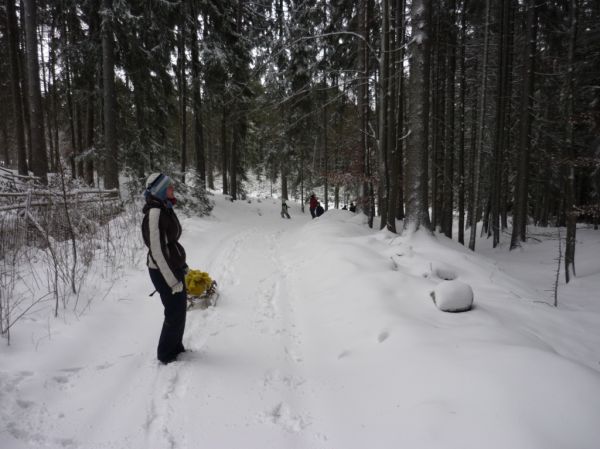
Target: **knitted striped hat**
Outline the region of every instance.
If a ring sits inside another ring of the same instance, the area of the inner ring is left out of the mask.
[[[168,186],[172,184],[172,180],[168,176],[161,173],[152,173],[148,178],[146,184],[146,193],[156,197],[162,200],[166,200],[166,191]]]

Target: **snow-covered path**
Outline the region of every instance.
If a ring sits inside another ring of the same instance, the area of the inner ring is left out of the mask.
[[[124,280],[119,303],[95,305],[102,311],[70,325],[63,335],[51,335],[54,344],[47,349],[53,353],[42,356],[33,349],[29,358],[17,357],[14,349],[6,355],[5,362],[23,365],[20,369],[0,372],[1,415],[5,428],[0,430],[0,447],[120,447],[124,448],[255,447],[257,434],[267,447],[306,447],[299,431],[310,422],[302,401],[307,385],[301,373],[301,342],[294,323],[293,300],[287,281],[290,269],[285,263],[283,236],[306,222],[308,217],[295,215],[294,220],[282,220],[277,215],[263,216],[262,208],[239,202],[242,213],[210,220],[184,220],[184,242],[190,266],[208,271],[219,283],[219,307],[188,312],[184,343],[189,351],[180,357],[181,361],[167,366],[158,365],[154,355],[161,322],[162,307],[158,298],[147,299],[151,286],[144,269]]]
[[[220,299],[217,308],[189,313],[185,344],[192,352],[183,356],[182,361],[166,368],[172,372],[173,385],[180,385],[179,389],[171,388],[175,393],[159,400],[168,403],[167,408],[178,412],[164,414],[151,432],[176,447],[194,447],[197,443],[207,447],[246,447],[257,444],[256,435],[262,435],[265,447],[307,447],[299,431],[309,422],[303,411],[303,401],[306,379],[302,377],[301,340],[294,321],[294,297],[288,285],[289,268],[285,261],[285,235],[306,220],[299,218],[283,221],[276,216],[266,217],[250,213],[243,222],[221,222],[215,225],[225,237],[221,240],[215,239],[207,245],[186,244],[190,257],[190,266],[204,267],[219,280]],[[207,229],[206,235],[218,234]],[[191,234],[187,241],[194,241]]]
[[[290,220],[281,220],[275,200],[229,203],[220,197],[212,217],[183,219],[184,242],[190,267],[208,271],[219,283],[220,298],[216,308],[188,312],[184,343],[189,350],[176,362],[164,367],[154,359],[162,318],[160,299],[147,297],[152,288],[145,269],[130,269],[105,301],[95,303],[81,321],[24,323],[11,348],[0,348],[0,449],[42,448],[185,449],[321,448],[342,449],[383,448],[530,449],[596,449],[600,436],[600,335],[600,307],[583,298],[557,310],[540,303],[544,287],[508,276],[497,263],[458,248],[454,243],[420,236],[412,240],[366,229],[360,217],[334,210],[314,222],[293,204]],[[432,304],[428,293],[439,281],[437,270],[452,271],[475,288],[476,309],[464,314],[442,314]],[[595,292],[600,286],[596,277],[580,278],[572,291]]]

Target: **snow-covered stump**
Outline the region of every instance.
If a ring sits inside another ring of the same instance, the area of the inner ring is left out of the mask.
[[[471,310],[473,303],[473,291],[470,285],[469,285],[457,280],[449,280],[441,283],[431,292],[431,296],[434,302],[439,309],[446,312],[461,312]]]

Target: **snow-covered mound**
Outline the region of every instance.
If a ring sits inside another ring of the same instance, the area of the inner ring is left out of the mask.
[[[457,280],[448,280],[440,283],[433,291],[431,295],[436,305],[440,310],[448,312],[461,312],[471,310],[473,303],[473,291],[469,285]]]

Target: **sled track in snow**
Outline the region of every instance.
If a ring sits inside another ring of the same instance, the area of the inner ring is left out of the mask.
[[[301,397],[305,396],[308,388],[306,380],[302,374],[302,362],[301,339],[298,335],[294,321],[293,293],[290,289],[289,280],[290,269],[282,256],[281,238],[283,231],[279,230],[273,234],[264,234],[268,258],[273,269],[272,273],[260,281],[257,291],[257,324],[263,324],[263,331],[273,335],[280,343],[286,363],[280,368],[266,369],[263,376],[262,387],[264,393],[274,390],[278,392],[279,399],[256,418],[261,422],[271,423],[282,428],[287,432],[297,433],[302,431],[311,424],[310,414],[305,411],[299,412]]]
[[[146,447],[157,447],[173,449],[186,446],[184,427],[185,422],[182,422],[183,418],[178,414],[174,407],[175,399],[184,398],[186,390],[186,382],[181,381],[183,366],[176,363],[166,367],[160,366],[158,367],[154,385],[156,393],[151,399],[147,413],[146,428]],[[183,437],[183,441],[179,440]]]

